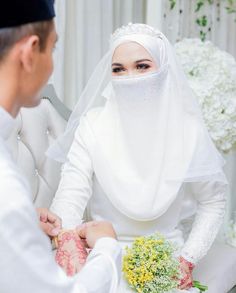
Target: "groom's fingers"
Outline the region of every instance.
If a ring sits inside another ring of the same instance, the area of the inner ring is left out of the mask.
[[[80,241],[81,240],[83,246],[87,249],[89,248],[89,246],[85,238],[80,237]]]
[[[40,220],[40,222],[53,224],[54,228],[60,228],[61,230],[61,226],[62,226],[60,217],[59,217],[50,211],[46,208],[37,208],[37,212]]]
[[[89,221],[88,223],[84,223],[76,227],[76,230],[80,238],[85,239],[86,239],[87,229],[90,225],[89,223],[90,223]]]
[[[40,226],[44,233],[50,237],[54,237],[54,236],[58,235],[59,231],[59,230],[58,228],[58,232],[53,225],[47,222],[48,223],[40,222]]]
[[[53,224],[55,228],[61,228],[62,221],[61,220],[59,217],[51,212],[48,212],[47,217],[49,223]]]
[[[80,225],[76,227],[76,230],[78,234],[80,237],[81,238],[85,240],[87,246],[86,237],[87,239],[87,229],[88,229],[97,225],[98,225],[98,222],[94,221],[89,221],[91,222],[87,222]]]
[[[38,216],[39,214],[40,221],[46,223],[47,221],[47,212],[43,209],[39,208],[40,209],[37,209]]]
[[[88,221],[90,222],[83,223],[80,225],[76,227],[76,230],[81,238],[86,238],[85,235],[86,231],[85,229],[90,227],[98,225],[99,222],[97,221]]]

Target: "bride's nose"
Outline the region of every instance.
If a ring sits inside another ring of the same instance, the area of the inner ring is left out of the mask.
[[[128,69],[126,73],[127,76],[130,77],[131,77],[138,74],[139,73],[135,70],[131,68],[132,69]]]

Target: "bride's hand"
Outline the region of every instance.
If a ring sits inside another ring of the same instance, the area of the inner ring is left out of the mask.
[[[192,273],[194,266],[194,265],[186,260],[182,257],[179,258],[180,264],[180,266],[182,277],[180,281],[179,289],[188,289],[192,287],[193,283]]]
[[[79,272],[82,268],[86,261],[87,255],[88,254],[85,247],[84,243],[79,236],[76,230],[67,230],[59,233],[57,240],[58,245],[56,254],[55,258],[57,263],[61,266],[68,276],[72,276]]]

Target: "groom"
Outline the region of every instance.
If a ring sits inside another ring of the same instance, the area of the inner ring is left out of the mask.
[[[89,247],[93,249],[84,268],[76,277],[67,278],[63,271],[57,266],[51,253],[51,248],[48,238],[39,228],[39,222],[37,214],[32,203],[28,183],[12,159],[11,154],[6,145],[6,141],[15,123],[14,119],[22,106],[27,107],[33,107],[40,103],[39,94],[41,89],[45,84],[53,70],[52,53],[57,39],[53,19],[55,15],[53,4],[53,0],[2,0],[0,6],[0,240],[0,270],[1,274],[0,281],[0,291],[6,293],[30,293],[34,292],[47,293],[55,292],[60,293],[86,293],[93,292],[100,293],[115,292],[120,268],[121,251],[116,240],[115,232],[109,223],[92,223],[88,224],[80,230],[81,236],[86,240]],[[40,219],[44,222],[51,217],[40,210]],[[57,219],[51,219],[53,223]]]

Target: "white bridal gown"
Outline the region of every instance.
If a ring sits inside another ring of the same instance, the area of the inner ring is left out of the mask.
[[[98,180],[93,167],[93,161],[88,150],[89,139],[87,130],[80,126],[75,135],[74,141],[68,155],[68,159],[63,168],[61,181],[52,205],[50,209],[62,218],[64,228],[73,228],[81,223],[86,209],[86,220],[106,220],[112,222],[117,233],[121,246],[130,245],[135,237],[143,235],[149,235],[158,231],[164,235],[168,239],[178,244],[180,248],[180,254],[186,259],[194,263],[201,259],[206,254],[215,238],[221,223],[224,214],[225,202],[225,195],[226,183],[213,181],[206,182],[184,183],[172,203],[162,215],[152,220],[147,221],[135,220],[126,215],[121,211],[120,207],[113,203],[110,195],[105,193]],[[179,226],[183,215],[183,203],[193,195],[198,205],[197,212],[193,227],[188,239],[184,242],[183,236]],[[122,278],[120,287],[118,292],[132,292],[126,286],[125,282]],[[199,292],[195,288],[190,292]],[[176,290],[173,292],[180,292]]]

